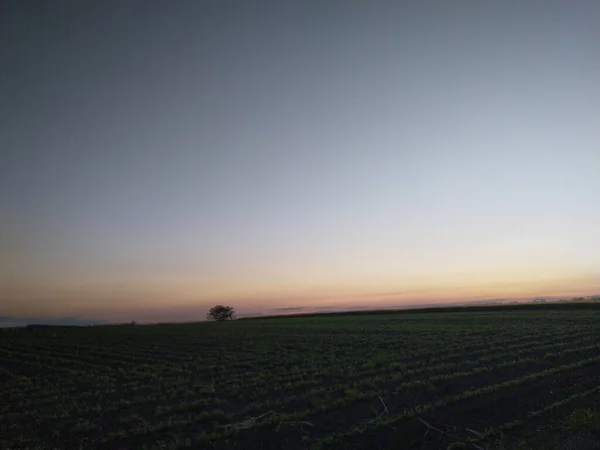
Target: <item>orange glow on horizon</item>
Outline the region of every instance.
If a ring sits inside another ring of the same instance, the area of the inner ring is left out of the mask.
[[[583,275],[565,272],[561,274],[551,272],[535,276],[511,273],[484,275],[457,273],[438,277],[424,276],[411,280],[357,280],[346,285],[323,282],[305,286],[298,284],[286,287],[279,283],[223,286],[207,286],[195,283],[193,279],[176,278],[133,283],[81,283],[77,285],[45,286],[10,285],[2,289],[3,297],[0,309],[0,315],[63,317],[76,316],[113,321],[127,320],[152,321],[186,320],[191,318],[204,319],[205,310],[216,303],[227,303],[244,313],[262,312],[286,307],[319,308],[386,307],[406,305],[458,302],[497,298],[521,298],[541,296],[558,296],[591,295],[596,293],[597,281],[593,274]]]

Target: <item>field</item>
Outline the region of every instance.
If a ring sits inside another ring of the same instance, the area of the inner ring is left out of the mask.
[[[0,449],[96,448],[309,449],[560,449],[593,450],[600,438],[600,309],[593,305],[544,305],[532,307],[491,307],[416,312],[346,314],[242,320],[220,323],[172,324],[145,326],[116,326],[0,332]]]

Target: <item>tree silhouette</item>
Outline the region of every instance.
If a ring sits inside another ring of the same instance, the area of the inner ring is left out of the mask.
[[[235,317],[235,312],[233,307],[221,305],[217,305],[212,307],[207,314],[207,320],[213,320],[218,321],[233,320]]]

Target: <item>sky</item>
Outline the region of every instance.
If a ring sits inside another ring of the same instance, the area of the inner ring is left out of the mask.
[[[210,305],[227,303],[243,314],[315,308],[352,308],[538,296],[592,295],[600,292],[600,10],[598,1],[553,0],[368,2],[358,1],[54,1],[11,0],[0,3],[0,318],[53,320],[64,317],[93,321],[160,321],[203,320]]]

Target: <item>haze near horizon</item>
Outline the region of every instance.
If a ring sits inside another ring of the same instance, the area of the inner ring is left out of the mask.
[[[301,308],[345,308],[453,302],[479,299],[598,294],[600,261],[600,176],[600,57],[600,10],[595,1],[417,2],[110,2],[4,2],[0,8],[0,54],[5,68],[0,74],[0,317],[75,318],[95,321],[156,321],[203,320],[207,309],[217,303],[232,304],[240,314]]]

